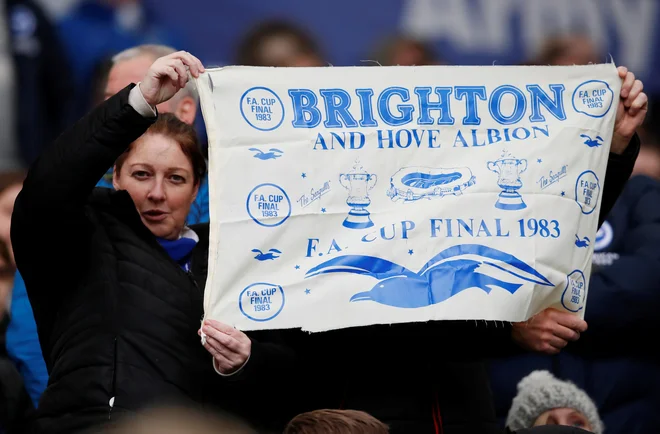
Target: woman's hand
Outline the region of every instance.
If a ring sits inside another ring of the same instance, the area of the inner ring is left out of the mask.
[[[648,97],[643,91],[643,83],[635,78],[635,75],[625,67],[621,66],[617,68],[619,76],[623,80],[618,103],[613,136],[611,146],[611,152],[618,154],[622,154],[630,142],[638,127],[642,125],[648,109]]]
[[[186,51],[180,51],[157,59],[151,66],[140,84],[140,90],[148,104],[155,106],[172,98],[179,90],[185,86],[189,78],[188,70],[192,76],[196,78],[205,70],[200,60]]]
[[[212,320],[206,320],[198,334],[206,334],[206,340],[204,346],[214,358],[214,363],[219,372],[224,375],[228,375],[233,373],[242,368],[248,359],[251,353],[251,341],[247,335],[236,329],[220,322]]]

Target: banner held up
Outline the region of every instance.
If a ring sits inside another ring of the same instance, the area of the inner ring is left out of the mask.
[[[314,331],[373,324],[453,319],[524,320],[549,306],[583,316],[603,183],[621,83],[613,64],[569,67],[429,67],[273,68],[231,67],[208,70],[197,82],[209,138],[211,221],[211,242],[204,314],[244,330],[299,327]]]

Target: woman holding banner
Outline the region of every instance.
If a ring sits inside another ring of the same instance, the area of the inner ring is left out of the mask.
[[[295,360],[284,346],[262,343],[273,336],[258,340],[217,322],[203,326],[204,351],[197,340],[202,305],[209,227],[184,227],[185,216],[197,191],[203,167],[181,126],[166,117],[157,118],[154,106],[171,98],[188,81],[187,68],[195,78],[204,69],[199,61],[187,53],[180,52],[158,59],[138,86],[131,85],[100,105],[63,135],[32,167],[14,209],[12,235],[17,265],[23,275],[35,315],[43,351],[52,378],[41,400],[35,433],[76,433],[148,406],[165,403],[198,404],[213,395],[226,410],[241,411],[249,397],[251,414],[262,416],[275,402],[263,406],[254,401],[273,389],[272,375],[283,379]],[[305,398],[312,409],[339,406],[367,411],[391,425],[392,433],[491,433],[496,428],[485,370],[480,359],[492,347],[501,348],[511,341],[511,328],[491,326],[481,331],[471,322],[438,322],[342,330],[311,335],[295,332],[296,338],[311,342],[291,342],[301,358],[295,366],[311,369],[303,382],[314,389]],[[627,146],[646,111],[640,84],[626,72],[612,151],[624,154],[611,159],[601,208],[605,214],[618,195],[633,166],[639,145]],[[562,328],[529,327],[518,334],[525,344],[560,346],[577,335],[568,335],[556,318],[546,318],[549,325],[553,320]],[[115,192],[94,189],[96,182],[116,161]],[[213,355],[214,374],[207,351]]]
[[[208,250],[208,225],[185,227],[185,219],[207,168],[194,129],[170,115],[157,115],[155,106],[171,98],[188,81],[188,71],[195,77],[205,70],[199,60],[184,51],[157,59],[139,85],[131,85],[101,104],[61,136],[31,168],[15,206],[11,229],[16,261],[26,283],[50,377],[49,384],[40,401],[34,429],[35,433],[72,433],[84,431],[149,406],[170,405],[193,406],[212,402],[230,413],[248,410],[241,393],[247,394],[256,376],[261,387],[267,379],[258,372],[262,365],[271,369],[281,361],[280,373],[292,365],[285,350],[274,344],[260,342],[229,326],[214,321],[200,329]],[[94,189],[96,183],[114,162],[114,193],[109,189]],[[199,342],[198,333],[205,337],[204,347]],[[250,395],[251,406],[258,396]],[[268,342],[270,334],[261,336]]]

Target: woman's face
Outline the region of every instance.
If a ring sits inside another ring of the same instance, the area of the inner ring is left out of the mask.
[[[195,184],[192,165],[175,140],[160,134],[146,134],[136,141],[119,172],[115,168],[113,182],[114,188],[118,190],[126,190],[134,202],[143,222],[155,236],[168,239],[177,239],[180,235],[190,208],[196,197],[199,186]]]
[[[577,427],[591,432],[593,429],[585,416],[580,412],[574,409],[568,408],[557,408],[544,412],[536,421],[534,426],[551,425],[557,425]]]

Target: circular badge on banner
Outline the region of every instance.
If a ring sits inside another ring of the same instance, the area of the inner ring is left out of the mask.
[[[259,282],[247,286],[241,293],[239,297],[239,309],[246,317],[252,320],[261,322],[271,320],[277,316],[283,309],[285,302],[284,292],[281,286],[269,283]]]
[[[563,307],[570,312],[577,312],[584,307],[584,301],[586,298],[586,280],[582,271],[578,270],[575,270],[567,276],[566,288],[562,294],[561,301]]]
[[[584,114],[591,117],[598,118],[603,117],[611,108],[614,98],[614,93],[607,82],[599,80],[589,80],[579,85],[573,93],[572,99],[573,107],[576,112]]]
[[[249,193],[246,204],[248,215],[258,224],[262,226],[269,227],[279,226],[287,220],[291,213],[291,203],[289,198],[285,191],[280,187],[271,183],[265,183],[257,186]]]
[[[596,207],[600,192],[600,186],[598,178],[594,172],[590,170],[588,170],[581,173],[576,180],[575,191],[575,201],[580,207],[583,214],[591,214]]]
[[[270,89],[265,87],[252,87],[245,92],[241,97],[240,106],[241,113],[246,122],[255,129],[263,131],[270,131],[279,127],[284,119],[284,106],[278,95]]]

